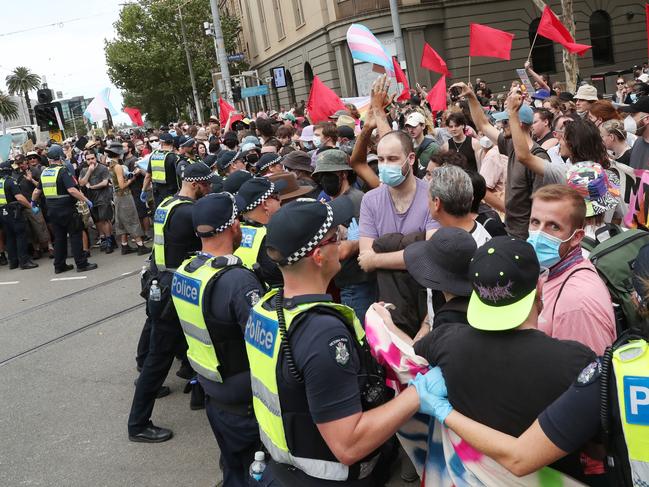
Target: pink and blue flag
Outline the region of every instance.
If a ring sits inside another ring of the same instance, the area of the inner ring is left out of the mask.
[[[352,24],[347,31],[347,42],[353,58],[357,60],[371,63],[383,67],[388,75],[393,77],[395,76],[393,63],[385,48],[377,38],[372,33],[368,28],[361,24]]]
[[[87,107],[82,115],[92,123],[98,122],[107,119],[108,117],[106,113],[107,110],[113,116],[117,115],[121,112],[113,106],[110,100],[110,88],[103,88]]]

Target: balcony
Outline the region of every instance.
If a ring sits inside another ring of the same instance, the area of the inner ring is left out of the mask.
[[[357,16],[371,13],[378,10],[389,8],[389,0],[334,0],[336,19],[341,20]],[[401,5],[401,0],[399,0],[397,4]]]

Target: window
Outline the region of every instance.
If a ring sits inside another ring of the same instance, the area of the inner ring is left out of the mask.
[[[274,15],[276,23],[278,37],[279,41],[285,37],[285,31],[279,3],[279,0],[273,0],[273,5]]]
[[[593,62],[595,66],[606,65],[614,63],[611,29],[611,19],[608,13],[602,10],[597,10],[591,15],[589,23]]]
[[[286,70],[285,72],[287,89],[288,91],[289,104],[292,106],[296,104],[296,98],[293,80],[290,71]]]
[[[306,86],[308,91],[310,92],[314,77],[313,71],[311,66],[307,61],[304,66],[304,77]]]
[[[293,0],[293,7],[295,18],[295,22],[296,28],[298,28],[303,25],[305,24],[304,14],[303,13],[302,4],[301,0]]]
[[[253,33],[250,37],[250,41],[251,43],[249,47],[249,51],[252,58],[258,55],[258,53],[255,34]],[[251,19],[250,6],[249,1],[246,1],[245,4],[246,11],[246,15],[248,20],[248,22],[250,22],[252,18]]]
[[[257,9],[260,14],[260,19],[262,35],[263,45],[266,50],[270,47],[266,21],[264,10],[262,4],[262,0],[257,0]]]
[[[534,71],[538,73],[546,73],[550,72],[554,73],[556,70],[554,48],[553,42],[545,37],[535,35],[541,18],[535,18],[530,24],[529,30],[528,32],[530,45],[534,44],[531,57]],[[536,36],[536,43],[534,40]]]

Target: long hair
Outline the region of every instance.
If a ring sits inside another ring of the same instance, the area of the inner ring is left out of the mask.
[[[609,157],[598,128],[588,120],[578,119],[564,124],[564,138],[570,152],[570,158],[573,164],[578,162],[589,161],[596,162],[606,169],[610,167]]]

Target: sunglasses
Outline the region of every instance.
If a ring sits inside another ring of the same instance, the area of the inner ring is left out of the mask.
[[[148,140],[150,141],[148,142],[155,142],[159,141],[159,139],[153,138]]]
[[[308,256],[313,255],[316,249],[327,246],[328,245],[338,243],[340,239],[339,236],[338,232],[337,232],[331,237],[323,240],[316,245],[307,255]]]
[[[620,85],[624,85],[627,83],[623,82],[618,82],[615,84]]]

